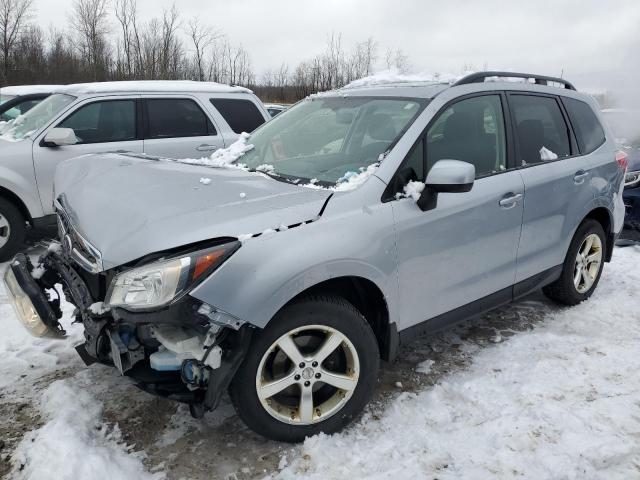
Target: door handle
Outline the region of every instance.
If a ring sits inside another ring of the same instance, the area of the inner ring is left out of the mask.
[[[212,152],[218,149],[218,147],[214,145],[204,144],[202,144],[194,148],[198,151],[203,151]]]
[[[582,170],[580,170],[574,174],[574,183],[578,184],[582,184],[586,178],[587,177],[589,176],[589,172]]]
[[[523,195],[519,193],[517,194],[509,193],[504,196],[499,202],[499,204],[502,208],[507,209],[513,208],[517,203],[523,196]]]

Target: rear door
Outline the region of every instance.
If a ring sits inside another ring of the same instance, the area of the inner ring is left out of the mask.
[[[225,146],[223,138],[215,124],[195,98],[187,96],[164,96],[160,97],[143,97],[144,119],[144,152],[151,155],[173,158],[199,158],[211,155],[216,150]]]
[[[45,214],[53,213],[53,179],[56,166],[63,160],[86,154],[117,151],[142,153],[142,144],[140,128],[137,117],[138,107],[136,98],[129,96],[105,98],[89,100],[80,105],[53,126],[64,128],[73,128],[79,143],[67,146],[46,146],[42,140],[46,135],[46,131],[40,135],[33,144],[33,156],[37,185]]]
[[[585,209],[595,201],[593,183],[597,178],[598,155],[581,156],[565,111],[559,97],[535,93],[516,92],[508,94],[508,99],[517,142],[517,158],[525,189],[523,227],[519,246],[516,282],[522,281],[562,264],[574,232],[585,214]]]

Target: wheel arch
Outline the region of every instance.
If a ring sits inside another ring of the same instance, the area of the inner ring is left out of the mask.
[[[7,188],[0,185],[0,198],[3,198],[15,205],[23,216],[26,221],[32,222],[32,217],[27,207],[20,197]]]
[[[610,210],[605,207],[598,207],[593,209],[587,214],[583,220],[592,219],[600,223],[605,233],[606,239],[605,261],[609,262],[612,257],[615,238],[615,234],[613,231],[613,218]]]
[[[308,287],[297,294],[286,303],[281,309],[307,296],[318,294],[325,294],[338,296],[350,302],[365,318],[371,327],[376,338],[382,360],[391,361],[397,356],[398,336],[396,326],[390,319],[389,306],[381,288],[371,280],[360,276],[350,276],[333,277]]]

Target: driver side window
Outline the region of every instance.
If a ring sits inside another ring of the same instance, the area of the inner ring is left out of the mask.
[[[136,139],[136,111],[135,100],[110,100],[90,103],[81,107],[60,123],[57,127],[73,129],[79,140],[78,144],[101,143],[134,140]]]
[[[442,112],[429,129],[426,136],[427,171],[439,160],[446,159],[460,160],[473,164],[476,169],[476,178],[506,170],[506,149],[505,130],[501,99],[499,95],[483,95],[462,100],[452,105]]]

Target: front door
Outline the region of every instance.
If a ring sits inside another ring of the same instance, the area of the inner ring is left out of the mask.
[[[497,94],[485,94],[460,100],[444,108],[431,124],[424,139],[416,145],[405,162],[414,163],[419,178],[420,149],[426,149],[425,173],[439,159],[453,159],[465,161],[476,165],[476,180],[471,191],[464,193],[440,193],[435,209],[423,213],[412,198],[392,201],[397,235],[400,314],[400,328],[405,328],[493,294],[509,299],[516,272],[516,259],[523,214],[524,185],[519,171],[507,167],[507,145],[502,97]]]
[[[115,99],[92,101],[82,104],[53,126],[64,128],[72,128],[78,139],[77,145],[46,147],[41,140],[46,136],[46,130],[33,142],[33,158],[38,190],[45,214],[53,214],[53,180],[56,167],[61,161],[86,154],[116,151],[142,153],[142,142],[136,119],[136,98],[119,98]]]

